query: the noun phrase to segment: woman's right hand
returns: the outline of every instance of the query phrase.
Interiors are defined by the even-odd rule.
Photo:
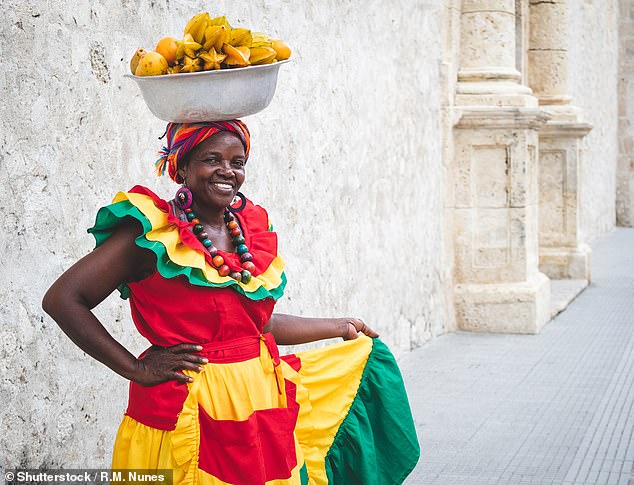
[[[132,379],[135,382],[145,387],[153,386],[167,381],[174,380],[183,383],[192,382],[194,379],[180,372],[183,370],[189,370],[197,372],[201,372],[203,368],[197,364],[206,364],[209,360],[194,353],[202,350],[201,346],[193,344],[179,344],[169,347],[165,347],[153,346],[148,349],[143,357],[137,359],[137,369]]]

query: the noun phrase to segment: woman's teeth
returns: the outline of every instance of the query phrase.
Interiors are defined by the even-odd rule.
[[[222,190],[231,190],[233,189],[232,185],[228,184],[220,183],[213,183],[213,185]]]

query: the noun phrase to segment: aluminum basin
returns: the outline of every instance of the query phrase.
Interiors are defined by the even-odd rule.
[[[187,122],[221,121],[252,115],[266,108],[274,96],[280,66],[289,61],[285,60],[272,64],[239,68],[156,76],[137,76],[129,74],[125,75],[137,82],[149,110],[157,117],[162,120],[182,123]]]

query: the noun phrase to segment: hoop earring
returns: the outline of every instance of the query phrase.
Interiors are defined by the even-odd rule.
[[[238,207],[234,207],[230,204],[231,205],[227,206],[227,210],[232,213],[236,213],[240,212],[246,207],[247,201],[245,196],[241,192],[237,192],[236,197],[239,198],[241,203]],[[235,197],[234,199],[235,202]]]
[[[189,188],[184,184],[178,189],[175,195],[174,201],[176,206],[182,210],[188,209],[192,206],[193,200],[193,196]]]

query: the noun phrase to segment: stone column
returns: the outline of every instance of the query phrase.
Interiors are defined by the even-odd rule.
[[[566,0],[552,0],[545,2],[538,0],[530,0],[529,75],[529,83],[539,101],[540,106],[549,112],[551,118],[539,135],[539,173],[539,246],[540,270],[553,279],[577,279],[590,280],[591,266],[590,262],[591,250],[581,239],[579,228],[579,181],[582,173],[581,142],[592,126],[583,122],[580,109],[572,105],[568,89],[567,56],[568,37],[567,33]]]
[[[450,176],[454,215],[454,227],[456,320],[464,330],[522,333],[536,333],[548,321],[550,314],[550,280],[538,270],[538,130],[549,118],[538,106],[530,88],[521,83],[521,75],[516,66],[516,38],[522,38],[515,25],[522,25],[516,16],[514,0],[464,0],[462,6],[461,56],[456,95],[454,137],[454,160]]]

